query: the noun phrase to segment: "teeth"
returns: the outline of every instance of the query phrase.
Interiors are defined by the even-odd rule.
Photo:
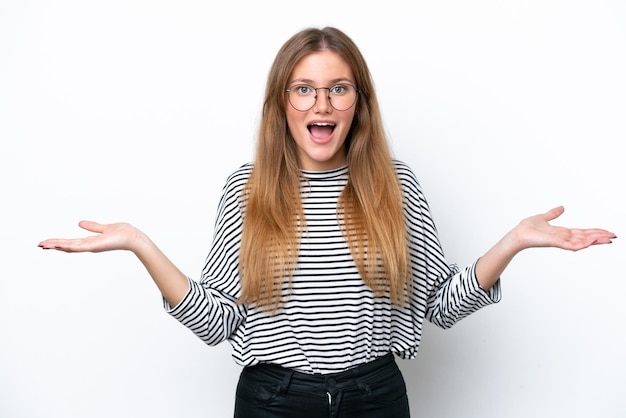
[[[330,123],[313,123],[310,125],[321,126],[334,126],[334,124]]]

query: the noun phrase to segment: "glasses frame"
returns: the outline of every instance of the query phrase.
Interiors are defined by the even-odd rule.
[[[284,90],[287,94],[289,103],[296,111],[302,112],[306,112],[313,108],[316,105],[318,96],[318,90],[327,90],[328,92],[327,97],[329,101],[330,106],[334,109],[338,111],[346,111],[352,108],[356,104],[360,92],[357,87],[350,83],[340,83],[333,85],[329,87],[317,87],[317,88],[305,83],[301,83],[299,84],[295,84]],[[350,106],[345,109],[339,109],[334,106],[332,102],[331,93],[330,95],[331,90],[338,86],[349,86],[354,89],[355,93],[355,97],[353,102]],[[301,86],[305,86],[315,91],[314,101],[310,107],[306,109],[302,110],[298,108],[291,102],[291,98],[290,94],[293,89]]]

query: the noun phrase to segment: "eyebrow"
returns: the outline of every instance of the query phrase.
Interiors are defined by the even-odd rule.
[[[289,82],[289,85],[298,84],[300,83],[309,85],[313,85],[315,84],[313,80],[308,79],[304,78],[299,78],[301,79],[296,79]],[[344,83],[355,84],[355,82],[348,78],[338,78],[330,81],[330,85],[332,86],[336,84]]]

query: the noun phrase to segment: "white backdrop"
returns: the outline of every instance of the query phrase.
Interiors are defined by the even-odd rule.
[[[138,261],[130,253],[70,254],[42,251],[35,245],[44,238],[82,236],[78,220],[129,221],[147,232],[185,273],[197,278],[209,246],[217,202],[227,174],[251,158],[265,80],[273,55],[288,37],[305,26],[337,25],[354,38],[371,66],[395,154],[412,165],[426,191],[448,260],[463,265],[473,261],[522,218],[564,204],[567,212],[555,223],[567,226],[604,227],[624,235],[624,144],[626,137],[626,3],[622,0],[397,1],[235,2],[110,0],[106,2],[23,0],[0,1],[0,181],[2,197],[0,224],[0,416],[6,418],[231,417],[239,367],[231,360],[228,344],[210,348],[162,311],[160,295]],[[503,302],[481,311],[447,331],[428,326],[418,360],[400,362],[408,383],[413,415],[432,418],[625,417],[625,294],[623,241],[612,244],[575,253],[548,249],[527,251],[516,258],[503,277]]]

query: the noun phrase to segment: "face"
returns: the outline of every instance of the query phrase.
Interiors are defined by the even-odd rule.
[[[340,111],[333,108],[328,98],[328,89],[319,89],[314,106],[306,111],[297,111],[287,100],[286,105],[286,114],[288,126],[297,146],[301,169],[312,171],[322,171],[338,168],[346,164],[346,156],[345,141],[351,126],[355,114],[356,104],[346,110]],[[296,84],[305,84],[314,88],[330,87],[344,82],[356,86],[350,67],[340,56],[333,52],[327,50],[313,53],[301,59],[294,68],[288,86]]]

